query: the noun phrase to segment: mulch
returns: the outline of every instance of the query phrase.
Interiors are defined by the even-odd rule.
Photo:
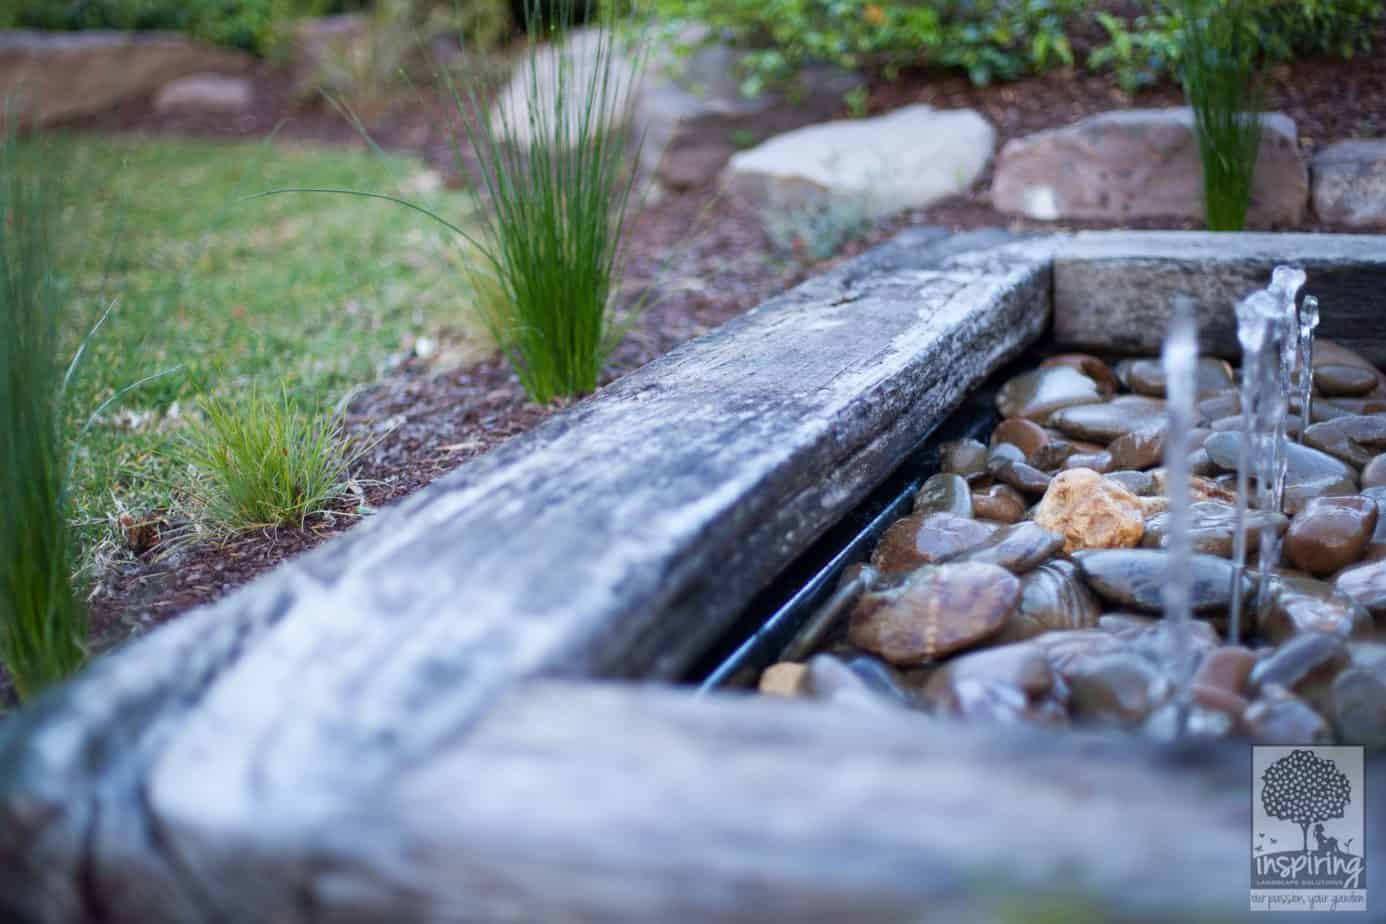
[[[604,380],[611,381],[737,315],[832,263],[848,258],[908,224],[1048,230],[1117,227],[1095,221],[1059,225],[1014,219],[990,209],[983,182],[974,192],[895,219],[853,242],[831,261],[809,266],[777,253],[754,209],[704,188],[665,197],[638,210],[631,218],[624,294],[651,293],[650,304],[612,357]],[[560,407],[528,403],[514,374],[498,359],[441,375],[422,361],[408,361],[365,389],[348,407],[347,428],[378,441],[353,472],[363,493],[350,502],[377,507],[411,492],[458,465],[535,426]],[[115,562],[93,590],[91,602],[97,645],[105,645],[212,600],[357,521],[345,507],[301,529],[267,530],[172,551],[156,549]],[[1127,98],[1105,78],[1079,73],[1054,73],[979,89],[953,74],[912,73],[872,86],[867,108],[878,113],[918,101],[945,108],[974,107],[994,122],[1000,142],[1110,109],[1181,104],[1179,91],[1168,85]],[[259,138],[276,131],[277,137],[364,147],[357,130],[330,108],[302,97],[286,74],[267,67],[255,76],[255,106],[234,119],[188,112],[158,113],[146,99],[63,126],[85,132],[189,135],[216,138]],[[1351,60],[1303,60],[1272,75],[1270,103],[1297,121],[1306,154],[1325,143],[1364,134],[1386,134],[1386,57],[1378,53]],[[441,172],[456,178],[449,103],[418,93],[373,122],[370,135],[383,148],[415,152]],[[1155,221],[1122,227],[1181,228],[1187,225]],[[1339,230],[1313,223],[1298,230]]]

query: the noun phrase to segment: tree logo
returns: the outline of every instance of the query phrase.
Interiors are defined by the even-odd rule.
[[[1362,749],[1352,747],[1258,747],[1253,749],[1253,809],[1251,903],[1252,910],[1365,911],[1365,858],[1362,795],[1364,791]]]

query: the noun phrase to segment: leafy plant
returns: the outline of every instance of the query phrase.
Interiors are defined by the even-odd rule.
[[[276,526],[303,526],[309,516],[324,509],[345,493],[347,472],[362,450],[348,447],[337,418],[301,413],[282,387],[277,397],[269,396],[253,385],[248,394],[231,397],[210,397],[198,402],[204,419],[185,436],[180,457],[193,474],[192,498],[201,515],[215,527],[227,531]]]
[[[1131,94],[1159,82],[1172,68],[1178,57],[1177,21],[1167,13],[1162,12],[1139,17],[1132,24],[1108,11],[1100,11],[1094,15],[1107,34],[1108,42],[1092,50],[1087,59],[1089,69],[1111,71],[1122,91]]]
[[[1180,77],[1188,103],[1192,107],[1203,170],[1205,215],[1210,231],[1237,231],[1244,227],[1261,139],[1261,98],[1256,79],[1258,48],[1242,27],[1246,11],[1245,0],[1180,0]]]
[[[58,283],[52,248],[52,186],[37,170],[19,167],[13,132],[0,139],[0,434],[0,620],[0,655],[22,700],[76,671],[85,657],[86,614],[70,583],[75,544],[67,516],[68,455],[64,438],[64,392],[79,359],[65,370],[60,359],[65,325],[71,322],[67,301]]]

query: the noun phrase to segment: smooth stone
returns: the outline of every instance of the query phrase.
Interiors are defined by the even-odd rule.
[[[1348,645],[1350,660],[1335,679],[1329,695],[1329,715],[1343,743],[1377,749],[1386,748],[1386,644],[1361,642]]]
[[[1327,397],[1361,397],[1367,395],[1377,386],[1378,378],[1373,370],[1351,365],[1333,364],[1323,364],[1315,367],[1313,377],[1314,383],[1320,393]]]
[[[1067,690],[1055,675],[1044,649],[1039,646],[1021,643],[972,652],[951,660],[931,676],[924,688],[922,698],[937,713],[971,721],[1030,722],[1046,725],[1061,725],[1067,722],[1067,711],[1057,697],[1066,697]]]
[[[1386,399],[1380,396],[1360,399],[1352,398],[1323,399],[1314,402],[1315,416],[1316,422],[1319,418],[1318,410],[1321,405],[1339,412],[1327,415],[1323,419],[1327,420],[1340,418],[1344,416],[1372,416],[1386,413]]]
[[[1142,470],[1154,467],[1161,463],[1163,456],[1166,428],[1159,426],[1126,434],[1112,441],[1107,450],[1116,469]]]
[[[1354,599],[1338,590],[1331,584],[1311,578],[1277,574],[1271,578],[1271,604],[1267,617],[1258,628],[1262,638],[1277,644],[1306,633],[1326,634],[1342,639],[1360,636],[1370,631],[1372,624],[1370,613]]]
[[[1189,455],[1188,464],[1191,474],[1198,476],[1209,476],[1217,473],[1218,469],[1206,449],[1200,447]]]
[[[1213,689],[1240,696],[1246,691],[1250,674],[1258,659],[1255,653],[1245,647],[1229,645],[1210,651],[1200,663],[1193,678],[1193,684],[1198,687]]]
[[[1236,388],[1230,388],[1206,397],[1198,401],[1196,407],[1199,415],[1204,419],[1211,420],[1240,416],[1241,410],[1240,394]]]
[[[1359,492],[1355,480],[1349,477],[1330,477],[1287,484],[1283,499],[1283,508],[1285,513],[1291,516],[1296,516],[1315,500],[1320,498],[1353,496]]]
[[[1368,562],[1386,559],[1386,517],[1379,514],[1377,524],[1362,560]],[[1379,512],[1386,508],[1386,486],[1374,487],[1362,488],[1361,494],[1377,503]]]
[[[1377,561],[1349,568],[1339,573],[1332,583],[1338,592],[1350,597],[1370,612],[1372,616],[1379,620],[1386,621],[1386,561]],[[1377,525],[1382,527],[1380,520]]]
[[[1191,541],[1195,552],[1229,558],[1233,555],[1237,523],[1236,509],[1228,504],[1215,501],[1198,501],[1189,506]],[[1278,513],[1248,510],[1243,528],[1249,554],[1259,548],[1262,527],[1269,525],[1277,535],[1284,534],[1290,522],[1288,518]],[[1169,512],[1162,512],[1146,520],[1142,547],[1161,549],[1168,546],[1170,526]]]
[[[792,698],[804,695],[806,691],[808,667],[804,664],[793,662],[781,662],[771,665],[762,672],[758,687],[760,693],[770,695]]]
[[[1100,404],[1087,404],[1068,407],[1053,413],[1049,422],[1063,433],[1076,438],[1108,443],[1125,434],[1161,424],[1166,414],[1164,401],[1143,396],[1124,395]]]
[[[1064,471],[1055,476],[1034,514],[1034,521],[1046,529],[1064,537],[1064,552],[1069,553],[1082,549],[1131,548],[1140,543],[1144,530],[1144,515],[1140,499],[1117,483],[1108,480],[1094,470],[1080,468]]]
[[[1044,563],[1024,575],[1021,584],[1021,598],[1018,606],[1009,616],[998,641],[1011,642],[1032,638],[1045,632],[1093,628],[1101,616],[1101,608],[1096,598],[1081,579],[1076,566],[1069,560],[1057,560]]]
[[[1114,653],[1082,660],[1064,675],[1070,690],[1070,707],[1075,719],[1130,727],[1142,723],[1170,695],[1170,684],[1158,668],[1145,658],[1126,653]]]
[[[1066,459],[1062,465],[1063,470],[1085,469],[1104,474],[1110,472],[1116,467],[1111,454],[1104,450],[1093,452],[1075,452]]]
[[[913,707],[918,705],[917,697],[904,686],[897,672],[884,662],[878,658],[867,655],[857,655],[846,661],[847,667],[863,681],[869,688],[887,698],[896,700],[902,705]]]
[[[1380,487],[1386,487],[1386,452],[1375,456],[1363,467],[1360,477],[1360,483],[1363,488]]]
[[[990,442],[993,446],[1000,443],[1009,443],[1019,448],[1027,461],[1033,458],[1037,452],[1048,444],[1050,440],[1049,432],[1035,422],[1022,418],[1008,418],[1000,423],[991,434]]]
[[[1168,580],[1169,560],[1166,552],[1144,549],[1079,551],[1073,555],[1090,587],[1107,602],[1148,612],[1163,612],[1164,604],[1163,591]],[[1191,596],[1193,610],[1201,612],[1225,608],[1229,602],[1234,571],[1231,562],[1213,556],[1194,554],[1189,577],[1192,583]]]
[[[1035,495],[1044,495],[1051,481],[1050,475],[1026,462],[1005,460],[989,466],[989,470],[997,480],[1014,488],[1024,494]]]
[[[1138,358],[1119,361],[1114,370],[1117,377],[1128,389],[1138,394],[1163,398],[1166,393],[1167,382],[1161,360],[1152,358]],[[1234,384],[1233,370],[1225,361],[1212,357],[1197,358],[1195,370],[1195,381],[1196,393],[1201,396],[1214,394]]]
[[[1026,521],[1000,528],[981,545],[963,553],[954,560],[992,564],[1002,567],[1014,574],[1023,574],[1039,566],[1059,552],[1063,544],[1062,537],[1050,532],[1033,522]]]
[[[1303,440],[1305,444],[1328,454],[1359,469],[1369,463],[1379,453],[1386,449],[1386,415],[1342,416],[1329,421],[1313,424],[1304,431]]]
[[[1111,368],[1101,359],[1090,354],[1078,353],[1066,353],[1048,357],[1040,363],[1040,368],[1048,368],[1054,366],[1067,366],[1076,369],[1095,381],[1103,392],[1105,397],[1109,397],[1117,392],[1119,383]]]
[[[1029,463],[1042,470],[1051,472],[1059,468],[1073,455],[1080,452],[1078,445],[1071,441],[1056,431],[1046,431],[1049,441],[1028,458]]]
[[[889,711],[897,709],[906,704],[899,699],[882,693],[864,679],[841,659],[831,654],[817,654],[808,662],[804,686],[805,694],[814,699],[845,707],[867,711]]]
[[[940,468],[943,473],[951,473],[960,475],[971,484],[988,477],[986,464],[988,455],[988,447],[975,439],[964,439],[945,443],[940,446]]]
[[[1235,505],[1236,495],[1233,487],[1225,486],[1211,479],[1191,474],[1189,482],[1189,490],[1192,501],[1214,501]],[[1164,497],[1168,492],[1165,469],[1161,468],[1151,471],[1154,482],[1156,495]],[[1231,483],[1235,485],[1235,478]]]
[[[1099,622],[1099,626],[1127,644],[1130,650],[1147,658],[1158,665],[1173,661],[1179,643],[1173,623],[1162,619],[1151,620],[1147,626],[1128,625],[1124,627],[1114,625],[1114,621],[1105,616]],[[1196,658],[1216,647],[1220,640],[1217,631],[1205,621],[1197,620],[1191,624],[1188,639]]]
[[[1247,688],[1255,695],[1268,685],[1275,684],[1302,696],[1311,691],[1325,688],[1348,661],[1348,652],[1343,639],[1334,636],[1315,632],[1307,632],[1289,640],[1277,647],[1270,655],[1260,659],[1253,667],[1247,678]]]
[[[1332,730],[1323,716],[1290,692],[1280,687],[1270,687],[1250,705],[1242,717],[1242,725],[1254,743],[1262,745],[1327,745],[1333,742]]]
[[[1190,687],[1191,699],[1194,704],[1210,711],[1222,713],[1235,720],[1239,719],[1249,705],[1249,701],[1240,695],[1221,688],[1202,685],[1195,682]]]
[[[1122,470],[1106,473],[1104,477],[1115,482],[1138,497],[1150,496],[1155,490],[1155,478],[1149,473],[1144,471]]]
[[[1005,464],[1025,461],[1025,453],[1016,445],[1004,442],[993,442],[988,450],[987,459],[988,474],[995,474],[995,469]]]
[[[1374,500],[1360,496],[1320,497],[1310,501],[1294,519],[1287,532],[1284,547],[1285,554],[1295,566],[1317,577],[1328,576],[1360,560],[1377,524],[1378,511]]]
[[[924,515],[932,513],[947,513],[958,517],[971,518],[973,514],[971,491],[967,482],[962,476],[951,473],[938,473],[926,480],[914,497],[913,514]]]
[[[1335,341],[1323,338],[1316,338],[1314,342],[1313,368],[1316,370],[1325,365],[1347,365],[1370,370],[1375,373],[1377,369],[1373,363],[1359,353]]]
[[[1051,631],[1033,638],[1030,643],[1041,647],[1045,652],[1050,664],[1058,675],[1063,676],[1087,659],[1107,654],[1129,652],[1130,645],[1115,634],[1098,628]]]
[[[1327,479],[1349,479],[1356,484],[1356,470],[1333,456],[1310,447],[1286,441],[1287,485]],[[1239,432],[1214,432],[1205,442],[1203,447],[1221,470],[1236,472],[1241,441]]]
[[[998,411],[1004,418],[1021,417],[1041,422],[1047,421],[1053,413],[1064,408],[1103,401],[1105,397],[1098,383],[1072,366],[1056,365],[1035,369],[1008,381],[1000,390],[996,398]]]
[[[990,536],[994,528],[976,520],[947,513],[933,513],[902,518],[891,525],[883,535],[871,558],[871,563],[884,574],[911,570],[920,566],[939,561],[981,544]]]
[[[974,516],[1006,523],[1014,523],[1023,519],[1027,509],[1023,495],[1008,484],[995,484],[981,491],[974,491],[971,498]]]
[[[1020,596],[1020,580],[1001,567],[988,564],[960,562],[919,568],[897,587],[865,593],[852,612],[848,634],[849,642],[898,666],[914,666],[971,646],[1000,631]]]

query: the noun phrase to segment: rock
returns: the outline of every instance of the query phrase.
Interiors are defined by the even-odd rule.
[[[1134,395],[1123,395],[1101,404],[1088,404],[1064,408],[1051,415],[1050,423],[1064,433],[1076,438],[1108,443],[1129,433],[1163,425],[1165,417],[1165,404],[1163,400]]]
[[[1358,468],[1365,466],[1380,452],[1386,449],[1386,415],[1345,416],[1312,425],[1305,430],[1303,437],[1304,443]]]
[[[1024,574],[1056,555],[1063,545],[1063,538],[1032,522],[1020,522],[997,530],[981,545],[960,554],[953,560],[985,563],[1000,566],[1015,574]]]
[[[1116,439],[1107,447],[1113,464],[1117,469],[1142,470],[1158,466],[1162,461],[1166,428],[1161,426],[1130,432]]]
[[[1263,692],[1262,697],[1251,704],[1243,715],[1242,724],[1255,744],[1264,745],[1327,745],[1333,742],[1332,730],[1320,714],[1283,688],[1273,687]]]
[[[1386,517],[1379,514],[1376,528],[1364,554],[1363,561],[1375,561],[1386,560]],[[1386,486],[1380,487],[1369,487],[1362,489],[1362,495],[1370,498],[1377,503],[1380,512],[1386,504]]]
[[[1312,198],[1315,212],[1322,221],[1364,229],[1386,229],[1386,139],[1342,141],[1324,146],[1314,156],[1311,165],[1313,180]]]
[[[1104,450],[1094,452],[1076,452],[1069,456],[1061,466],[1065,470],[1085,469],[1102,474],[1110,473],[1116,466],[1110,453]]]
[[[833,67],[812,64],[798,70],[792,99],[782,92],[765,91],[748,98],[740,91],[741,64],[748,52],[719,42],[702,45],[680,59],[652,61],[636,105],[635,120],[644,133],[640,165],[666,188],[677,190],[700,187],[714,180],[749,137],[758,142],[778,134],[833,118],[841,111],[843,96],[864,84],[862,76]]]
[[[1095,471],[1080,468],[1062,472],[1055,476],[1034,514],[1034,521],[1042,527],[1064,537],[1064,552],[1070,553],[1080,549],[1130,548],[1139,544],[1144,531],[1144,519],[1139,499],[1115,482],[1108,481]]]
[[[1299,568],[1318,577],[1330,575],[1360,560],[1377,524],[1378,513],[1375,501],[1363,496],[1321,497],[1313,500],[1295,517],[1286,534],[1284,549],[1287,557]]]
[[[1356,642],[1348,645],[1349,663],[1338,673],[1330,691],[1328,712],[1342,742],[1377,749],[1386,748],[1386,645],[1378,643]]]
[[[1148,624],[1139,626],[1132,623],[1123,626],[1110,616],[1104,615],[1099,622],[1099,627],[1125,642],[1129,650],[1146,658],[1156,665],[1170,663],[1175,657],[1178,644],[1172,623],[1162,619],[1148,620]],[[1189,640],[1195,656],[1195,661],[1205,653],[1217,647],[1219,640],[1217,632],[1206,622],[1197,619],[1190,627]]]
[[[1073,556],[1089,586],[1104,599],[1116,605],[1133,607],[1141,611],[1159,613],[1164,609],[1163,589],[1168,582],[1168,556],[1164,552],[1141,549],[1080,551]],[[1212,556],[1194,554],[1191,574],[1193,610],[1200,612],[1226,608],[1230,598],[1234,569],[1230,562]]]
[[[991,434],[990,443],[994,446],[1000,443],[1005,443],[1013,445],[1020,449],[1025,460],[1029,461],[1050,442],[1051,437],[1045,429],[1035,422],[1022,418],[1009,418],[1002,421]]]
[[[988,463],[988,470],[997,480],[1014,488],[1024,494],[1041,495],[1046,492],[1051,481],[1051,476],[1022,460],[1003,459]],[[1000,444],[1006,446],[1011,444]]]
[[[1253,667],[1247,678],[1247,687],[1255,695],[1269,685],[1275,685],[1303,696],[1326,689],[1343,666],[1347,664],[1349,656],[1343,640],[1335,636],[1314,632],[1306,632],[1280,645],[1268,656],[1260,659]]]
[[[1333,585],[1312,579],[1279,574],[1272,577],[1271,606],[1266,618],[1258,628],[1262,637],[1277,644],[1302,634],[1311,633],[1330,635],[1343,639],[1359,636],[1370,630],[1372,624],[1369,612],[1351,597],[1338,591]]]
[[[1025,640],[1046,632],[1090,628],[1096,625],[1101,614],[1099,603],[1079,576],[1076,566],[1071,561],[1058,560],[1044,563],[1024,575],[1021,582],[1021,595],[1018,607],[1010,615],[997,641],[1004,643]]]
[[[16,104],[23,104],[24,117],[40,127],[75,116],[100,112],[128,100],[144,96],[181,77],[194,74],[239,75],[251,70],[254,60],[244,53],[208,46],[167,33],[85,31],[71,33],[0,30],[0,89],[24,89]]]
[[[1090,354],[1080,353],[1068,353],[1054,355],[1043,360],[1038,368],[1049,368],[1055,366],[1066,366],[1076,369],[1097,382],[1104,399],[1109,398],[1116,393],[1119,383],[1111,368],[1099,358]]]
[[[1129,652],[1129,645],[1115,635],[1097,628],[1046,632],[1028,642],[1043,649],[1050,664],[1057,674],[1063,676],[1086,660],[1106,654]]]
[[[1022,643],[993,648],[967,654],[952,660],[931,676],[922,694],[926,703],[937,713],[971,721],[1032,722],[1047,725],[1058,725],[1066,723],[1066,713],[1061,700],[1068,692],[1057,679],[1042,648]]]
[[[1351,365],[1376,371],[1375,365],[1361,354],[1333,340],[1322,338],[1315,338],[1315,350],[1312,362],[1314,369],[1324,365]]]
[[[1162,398],[1166,395],[1166,381],[1162,361],[1154,358],[1125,359],[1117,363],[1114,371],[1119,381],[1132,391],[1138,394]],[[1232,369],[1225,361],[1212,357],[1198,357],[1195,369],[1196,394],[1200,396],[1213,396],[1235,384],[1235,379]]]
[[[1228,504],[1214,501],[1199,501],[1189,505],[1190,533],[1195,552],[1229,558],[1233,555],[1236,530],[1236,509]],[[1249,554],[1258,549],[1262,527],[1269,524],[1277,536],[1284,534],[1290,522],[1283,514],[1249,510],[1243,528]],[[1167,547],[1169,535],[1169,514],[1163,511],[1146,521],[1142,547],[1161,549]]]
[[[1024,518],[1026,511],[1025,499],[1016,489],[1006,484],[996,484],[982,491],[973,492],[971,500],[975,516],[1003,523],[1016,523]]]
[[[817,654],[808,663],[804,683],[804,692],[812,698],[841,706],[868,711],[892,710],[910,704],[894,696],[884,693],[837,657],[829,654]]]
[[[976,440],[965,439],[945,443],[940,446],[940,468],[942,472],[960,475],[971,484],[988,477],[986,465],[988,450],[987,446]]]
[[[1151,495],[1155,489],[1155,479],[1150,473],[1143,471],[1122,470],[1108,473],[1103,476],[1115,482],[1137,496],[1142,497]]]
[[[1285,447],[1287,466],[1287,485],[1345,479],[1356,484],[1356,472],[1354,468],[1326,453],[1310,447],[1287,441]],[[1235,472],[1240,451],[1240,434],[1233,432],[1214,432],[1203,444],[1217,466],[1224,471]],[[1310,427],[1308,431],[1313,431],[1317,424]]]
[[[1360,477],[1360,483],[1363,488],[1380,487],[1386,487],[1386,452],[1375,456],[1363,467]]]
[[[944,513],[913,515],[894,522],[886,531],[871,558],[872,564],[885,574],[912,570],[922,565],[940,561],[981,544],[990,536],[994,528],[970,518]]]
[[[948,513],[958,517],[971,518],[973,514],[971,491],[965,479],[956,474],[940,473],[930,477],[915,495],[913,511],[917,515],[924,515],[932,513]]]
[[[1203,419],[1216,420],[1222,418],[1239,417],[1241,412],[1240,394],[1236,388],[1223,390],[1213,395],[1203,398],[1197,402],[1197,412]]]
[[[875,217],[924,206],[967,191],[987,167],[995,147],[995,130],[985,118],[973,110],[939,110],[917,103],[874,118],[833,121],[812,125],[774,136],[756,147],[734,154],[721,176],[726,191],[772,209],[794,208],[825,201],[848,201]]]
[[[1299,515],[1310,503],[1320,498],[1339,497],[1350,497],[1357,493],[1357,485],[1351,477],[1325,477],[1327,478],[1288,483],[1285,490],[1283,501],[1283,510],[1291,516]]]
[[[991,197],[997,210],[1044,221],[1086,219],[1122,222],[1154,217],[1202,220],[1204,216],[1201,162],[1190,108],[1112,111],[1010,141],[1000,152]],[[1263,135],[1253,183],[1249,220],[1258,223],[1299,225],[1305,213],[1309,194],[1308,169],[1300,154],[1295,122],[1281,113],[1263,115]]]
[[[1193,678],[1193,686],[1211,690],[1217,690],[1240,697],[1247,689],[1250,673],[1257,662],[1256,654],[1245,647],[1228,645],[1209,652],[1202,660]]]
[[[179,78],[169,82],[160,89],[154,101],[155,111],[164,112],[177,109],[193,109],[207,111],[238,112],[249,108],[253,97],[253,86],[248,78],[211,73],[200,73]]]
[[[1073,367],[1060,365],[1040,368],[1023,374],[1006,382],[997,395],[997,407],[1002,416],[1008,418],[1024,418],[1041,422],[1045,421],[1055,412],[1068,407],[1103,402],[1104,396],[1098,383]]]
[[[1155,711],[1141,729],[1143,734],[1156,740],[1171,743],[1193,739],[1219,739],[1229,737],[1238,727],[1238,714],[1233,714],[1230,710],[1244,707],[1240,698],[1214,695],[1218,700],[1216,708],[1206,705],[1199,697],[1208,697],[1209,691],[1194,688],[1194,700],[1185,712],[1176,702],[1169,701]]]
[[[1074,717],[1081,720],[1126,726],[1138,725],[1169,697],[1171,690],[1169,682],[1155,666],[1144,658],[1125,653],[1115,653],[1082,660],[1064,675],[1069,685],[1071,710]]]
[[[1346,569],[1337,575],[1333,583],[1338,592],[1346,595],[1361,605],[1380,621],[1386,624],[1386,561],[1377,561]]]
[[[791,662],[781,662],[771,665],[762,672],[759,683],[759,693],[792,698],[804,695],[807,681],[807,665]]]
[[[1376,388],[1379,379],[1373,370],[1351,365],[1330,364],[1315,367],[1314,372],[1314,383],[1320,393],[1327,397],[1358,397],[1365,396]]]
[[[978,563],[954,563],[918,568],[900,586],[864,594],[851,614],[848,638],[853,645],[879,655],[898,667],[918,665],[971,646],[998,632],[1020,597],[1020,580],[998,566]]]

